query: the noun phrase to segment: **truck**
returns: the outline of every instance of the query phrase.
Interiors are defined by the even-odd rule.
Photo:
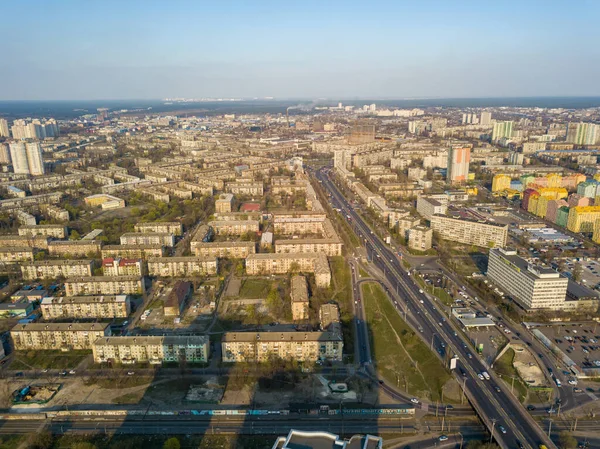
[[[483,371],[482,374],[485,379],[486,380],[490,380],[490,375],[486,372],[488,371]]]
[[[391,236],[387,236],[385,239],[385,243],[389,245],[391,245]]]

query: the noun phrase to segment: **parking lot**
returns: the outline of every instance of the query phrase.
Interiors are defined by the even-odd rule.
[[[538,329],[547,337],[581,368],[600,368],[600,328],[597,323],[576,323],[574,324],[565,324],[542,327]]]
[[[574,269],[576,264],[580,264],[582,269],[581,276],[581,282],[589,288],[593,288],[600,284],[600,262],[592,260],[587,261],[583,260],[579,261],[579,262],[572,258],[566,258],[565,261],[565,265],[567,276],[572,275]]]

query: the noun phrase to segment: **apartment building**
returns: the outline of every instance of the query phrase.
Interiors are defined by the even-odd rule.
[[[60,225],[53,225],[52,224],[48,225],[21,226],[18,230],[18,236],[42,236],[55,238],[60,239],[65,239],[68,235],[66,226]]]
[[[85,276],[93,276],[94,261],[90,259],[80,260],[65,259],[63,260],[47,260],[35,261],[21,264],[21,272],[24,280],[45,279],[52,279]]]
[[[571,207],[569,210],[567,225],[567,229],[573,232],[593,232],[595,223],[600,217],[600,206],[579,206],[575,207]]]
[[[472,245],[489,248],[490,247],[502,247],[506,246],[508,235],[508,226],[471,221],[438,215],[436,215],[430,218],[431,229],[438,234],[443,239],[457,242],[468,245]]]
[[[416,208],[418,213],[423,217],[429,220],[436,214],[445,215],[447,211],[447,204],[441,202],[437,199],[421,195],[417,199],[417,204]]]
[[[89,255],[95,255],[99,253],[102,247],[102,242],[94,240],[69,240],[65,241],[50,241],[48,244],[48,253],[53,256],[85,257]]]
[[[323,253],[328,256],[338,256],[342,255],[342,242],[336,239],[291,239],[287,240],[275,240],[275,252],[287,254],[294,253]]]
[[[48,250],[49,239],[48,237],[39,235],[38,236],[18,235],[2,235],[0,238],[0,246],[28,247],[37,249]]]
[[[259,222],[254,220],[249,220],[241,221],[243,220],[231,221],[212,221],[207,224],[213,229],[213,230],[216,235],[240,235],[245,234],[251,232],[255,233],[259,231]]]
[[[175,244],[175,238],[173,234],[167,233],[126,233],[120,236],[120,245],[162,245],[168,247],[173,247]]]
[[[172,234],[175,236],[181,236],[183,233],[183,228],[181,223],[177,222],[152,222],[148,223],[139,223],[135,224],[134,228],[135,232],[140,233],[153,233]]]
[[[27,247],[12,247],[0,247],[0,263],[13,263],[27,261],[33,261],[34,257],[33,250]]]
[[[244,259],[250,255],[256,253],[255,242],[212,242],[208,243],[196,242],[191,242],[194,243],[193,248],[194,253],[197,257],[212,258],[210,257],[225,258],[235,258]]]
[[[284,274],[296,270],[300,272],[311,272],[315,274],[316,285],[320,287],[328,287],[331,281],[331,273],[326,256],[322,253],[310,253],[280,254],[264,253],[262,254],[251,254],[246,259],[246,271],[248,275]]]
[[[237,195],[262,196],[264,193],[263,182],[226,182],[225,185],[225,191]]]
[[[140,277],[144,275],[144,267],[142,259],[111,258],[110,258],[106,258],[102,260],[102,267],[104,276],[136,276]]]
[[[94,342],[99,338],[111,335],[110,325],[105,323],[30,323],[28,324],[19,324],[14,327],[10,331],[15,350],[60,350],[64,351],[77,350],[87,350],[91,349]]]
[[[432,248],[432,244],[433,230],[424,226],[416,226],[408,230],[408,245],[410,249],[418,251],[426,251]]]
[[[148,272],[150,276],[165,277],[179,277],[205,275],[216,275],[218,270],[218,262],[216,257],[207,257],[188,256],[184,257],[174,257],[152,258],[148,258]]]
[[[222,342],[222,359],[224,363],[248,362],[247,363],[265,362],[274,357],[286,360],[292,360],[300,362],[315,362],[319,360],[342,361],[343,343],[342,335],[337,332],[293,332],[228,332],[223,335]]]
[[[107,245],[102,247],[101,256],[103,259],[108,258],[115,258],[138,259],[146,260],[150,257],[162,257],[166,255],[166,248],[162,245]]]
[[[324,232],[324,224],[326,217],[320,216],[325,214],[320,214],[310,217],[300,217],[278,216],[276,214],[273,218],[274,232],[277,234],[291,235],[296,234],[320,234]]]
[[[225,213],[232,212],[233,204],[233,194],[228,193],[226,194],[221,194],[215,201],[215,213]]]
[[[163,303],[163,310],[164,316],[174,316],[179,317],[185,306],[187,300],[193,292],[193,286],[191,282],[189,282],[178,280],[175,283]]]
[[[540,309],[559,310],[563,309],[567,292],[568,278],[562,276],[557,272],[551,269],[531,264],[518,256],[516,251],[511,249],[494,248],[490,250],[487,275],[490,281],[507,293],[526,311],[534,311]]]
[[[307,320],[309,317],[309,299],[307,282],[305,276],[296,275],[291,278],[291,290],[290,294],[292,315],[292,319],[295,321]]]
[[[208,336],[181,336],[174,335],[170,336],[133,336],[101,337],[92,345],[94,363],[109,363],[125,364],[146,363],[157,365],[165,362],[206,363],[209,359],[210,344]]]
[[[125,295],[102,295],[100,296],[49,297],[43,298],[40,307],[42,314],[44,320],[50,320],[68,318],[79,318],[83,319],[102,318],[125,318],[129,316],[131,312],[131,304],[129,296]]]
[[[145,291],[144,279],[137,276],[121,276],[117,277],[99,276],[94,276],[90,277],[84,277],[70,278],[66,280],[64,285],[67,296],[90,295],[100,295],[104,294],[113,295],[119,295],[123,294],[134,295],[142,295]]]

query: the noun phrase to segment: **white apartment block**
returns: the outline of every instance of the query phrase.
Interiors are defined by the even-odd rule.
[[[127,318],[131,312],[131,307],[130,298],[126,295],[102,295],[100,296],[51,297],[43,298],[40,307],[42,314],[44,320],[49,320],[69,318],[79,318],[83,319],[102,318]]]
[[[296,275],[291,278],[291,288],[290,295],[292,315],[292,319],[295,321],[307,320],[309,317],[309,299],[307,281],[304,276]]]
[[[28,324],[19,324],[11,329],[11,336],[15,350],[60,350],[64,351],[75,350],[87,350],[92,349],[92,345],[98,338],[110,335],[110,325],[101,323],[30,323]]]
[[[335,239],[291,239],[287,240],[275,240],[275,252],[278,253],[288,254],[293,253],[322,253],[328,256],[338,256],[342,255],[342,242]]]
[[[105,294],[112,295],[119,295],[123,294],[134,295],[142,295],[145,291],[144,279],[136,276],[122,276],[116,277],[96,276],[84,277],[70,278],[66,280],[64,285],[67,296],[92,295],[101,295]]]
[[[431,229],[438,234],[443,239],[457,242],[468,245],[473,245],[488,248],[500,248],[506,246],[508,235],[508,225],[502,225],[482,223],[438,215],[436,215],[430,218]]]
[[[62,277],[67,278],[71,277],[92,276],[93,274],[94,261],[89,259],[83,260],[73,260],[67,259],[65,260],[47,260],[35,261],[21,264],[21,272],[24,280],[45,279],[56,279]]]
[[[517,251],[499,248],[490,250],[487,274],[489,280],[511,296],[525,311],[534,311],[540,309],[561,310],[564,306],[568,283],[568,278],[562,276],[557,272],[551,269],[530,264],[525,260],[517,256]]]
[[[74,257],[85,257],[89,255],[95,255],[99,253],[102,246],[101,241],[89,240],[69,240],[65,241],[52,241],[48,243],[48,253],[51,255],[66,255]]]
[[[173,234],[167,233],[126,233],[120,236],[120,245],[163,245],[167,247],[173,247],[175,244],[175,238]]]
[[[134,228],[135,232],[140,233],[157,233],[172,234],[176,236],[181,236],[183,233],[183,228],[181,223],[177,222],[152,222],[148,223],[139,223],[135,224]]]
[[[251,232],[255,233],[259,231],[259,222],[254,220],[247,220],[231,221],[212,221],[207,224],[213,229],[213,230],[216,235],[240,235],[245,234]]]
[[[192,242],[192,250],[197,257],[212,258],[210,257],[225,258],[235,258],[244,259],[250,255],[256,253],[255,242],[212,242],[208,243],[196,242]]]
[[[144,267],[142,259],[111,258],[110,258],[105,258],[102,262],[103,276],[135,276],[139,277],[144,275]]]
[[[301,272],[311,272],[315,274],[316,285],[320,287],[328,287],[331,281],[331,273],[327,258],[323,253],[306,253],[282,254],[263,253],[249,255],[246,259],[246,271],[248,275],[285,274],[295,269]]]
[[[203,275],[216,275],[218,268],[217,257],[210,258],[206,257],[192,257],[174,257],[152,258],[148,258],[148,271],[150,276],[165,277],[179,277]]]
[[[0,247],[0,263],[13,263],[27,261],[33,261],[34,259],[33,249],[26,247]]]
[[[43,236],[55,238],[59,239],[63,239],[67,238],[67,228],[63,225],[44,225],[22,226],[18,229],[18,236]]]
[[[93,358],[95,363],[104,363],[108,362],[122,364],[148,363],[156,365],[166,362],[206,363],[209,359],[210,344],[208,336],[134,336],[102,337],[95,341],[93,348]]]
[[[417,199],[417,204],[416,208],[418,213],[423,217],[429,220],[436,214],[444,215],[447,211],[447,205],[433,198],[421,195]]]
[[[426,251],[432,248],[432,244],[433,230],[424,226],[417,226],[408,230],[408,244],[409,248],[418,251]]]
[[[337,332],[291,332],[228,332],[223,335],[222,344],[222,359],[224,363],[248,362],[247,363],[265,362],[274,357],[285,360],[291,360],[301,362],[315,362],[319,360],[342,361],[343,341],[341,334]]]
[[[226,191],[235,195],[240,195],[261,196],[264,194],[264,190],[262,182],[227,182],[225,185],[225,191]]]
[[[101,258],[117,258],[140,259],[145,260],[150,257],[163,257],[166,253],[164,245],[107,245],[102,247],[101,254]]]

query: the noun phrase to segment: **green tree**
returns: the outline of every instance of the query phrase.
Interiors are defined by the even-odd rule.
[[[91,443],[87,442],[76,442],[78,443],[73,443],[70,447],[70,449],[97,449],[97,446]]]
[[[176,437],[172,437],[165,441],[164,446],[163,444],[163,449],[180,449],[181,446],[179,441]]]
[[[572,279],[576,282],[577,282],[581,281],[583,270],[581,264],[582,263],[576,263],[574,267],[572,273]]]
[[[72,230],[70,234],[70,240],[79,240],[81,237],[78,231],[76,230]]]
[[[28,439],[27,445],[28,449],[50,449],[52,446],[54,441],[53,437],[51,433],[47,431],[43,431],[33,434],[31,434]]]
[[[561,449],[574,449],[576,448],[578,443],[577,440],[570,432],[566,431],[562,431],[559,435],[559,445]]]

